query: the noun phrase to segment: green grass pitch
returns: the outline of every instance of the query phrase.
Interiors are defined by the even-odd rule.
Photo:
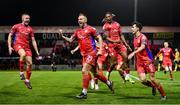
[[[169,74],[165,74],[162,72],[157,72],[156,75],[160,82],[162,83],[167,94],[167,101],[161,101],[159,92],[156,96],[151,96],[151,88],[141,85],[140,81],[134,80],[137,82],[134,84],[126,83],[124,84],[117,71],[112,72],[111,78],[114,82],[115,93],[113,95],[109,90],[106,85],[101,82],[99,84],[100,90],[97,91],[89,89],[88,94],[88,99],[77,99],[74,97],[81,92],[82,78],[81,71],[59,71],[55,72],[47,71],[33,71],[32,74],[31,81],[33,88],[32,90],[27,89],[22,81],[20,80],[18,71],[0,71],[0,104],[180,104],[180,72],[173,72],[174,80],[172,81],[169,80]],[[137,76],[136,72],[132,70],[131,75]]]

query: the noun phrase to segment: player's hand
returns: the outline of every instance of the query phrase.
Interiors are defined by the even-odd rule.
[[[153,58],[156,60],[157,58],[158,57]]]
[[[133,52],[129,54],[128,57],[129,60],[133,58],[132,57],[136,54]]]
[[[59,33],[62,37],[63,34],[63,30],[61,29],[59,29]]]
[[[76,52],[73,50],[70,51],[72,55],[73,54]]]
[[[13,50],[15,50],[11,47],[9,47],[8,51],[9,49],[9,54],[11,55]]]
[[[36,53],[38,57],[40,55],[38,51]]]
[[[127,48],[131,53],[132,50],[130,46],[127,46]]]

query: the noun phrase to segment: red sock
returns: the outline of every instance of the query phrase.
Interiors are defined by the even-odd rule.
[[[104,75],[98,74],[95,76],[100,80],[105,83],[107,83],[107,79]]]
[[[26,79],[30,80],[31,74],[31,66],[28,66],[27,64],[26,71]]]
[[[107,71],[110,73],[111,71],[111,66],[110,68],[109,66]]]
[[[166,93],[165,93],[163,88],[161,84],[158,88],[159,92],[160,92],[161,96],[166,96]]]
[[[130,73],[130,69],[129,68],[125,70],[125,73],[128,74]]]
[[[101,69],[99,69],[99,74],[102,75],[103,75],[103,70]]]
[[[152,82],[154,85],[158,90],[161,95],[162,96],[166,96],[166,95],[163,88],[161,84],[157,85],[155,82]]]
[[[24,62],[24,61],[19,60],[19,68],[20,72],[23,72]]]
[[[83,88],[88,89],[90,79],[89,75],[87,75],[83,74]]]
[[[91,73],[88,73],[90,81],[92,78]]]

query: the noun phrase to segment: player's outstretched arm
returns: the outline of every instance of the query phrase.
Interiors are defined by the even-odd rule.
[[[154,59],[156,60],[160,55],[162,52],[162,50],[160,50],[157,54]]]
[[[35,38],[36,37],[32,37],[32,44],[35,50],[37,55],[39,56],[39,53],[37,45]]]
[[[129,51],[132,51],[131,47],[128,45],[125,39],[123,34],[121,34],[121,38],[126,47],[126,49],[127,47]]]
[[[100,55],[102,55],[103,43],[102,37],[99,35],[97,36],[99,45],[99,49],[97,54]]]
[[[69,42],[72,42],[73,40],[73,36],[72,36],[69,38],[63,35],[63,30],[61,29],[59,29],[59,36],[60,34],[62,38]]]
[[[11,45],[12,41],[12,36],[11,38],[12,34],[10,33],[9,32],[8,41],[8,49],[10,56],[12,53],[13,49]]]

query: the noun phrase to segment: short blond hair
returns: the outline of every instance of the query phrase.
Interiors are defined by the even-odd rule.
[[[88,20],[86,15],[84,13],[80,13],[79,16],[84,16],[87,23],[87,19]]]

